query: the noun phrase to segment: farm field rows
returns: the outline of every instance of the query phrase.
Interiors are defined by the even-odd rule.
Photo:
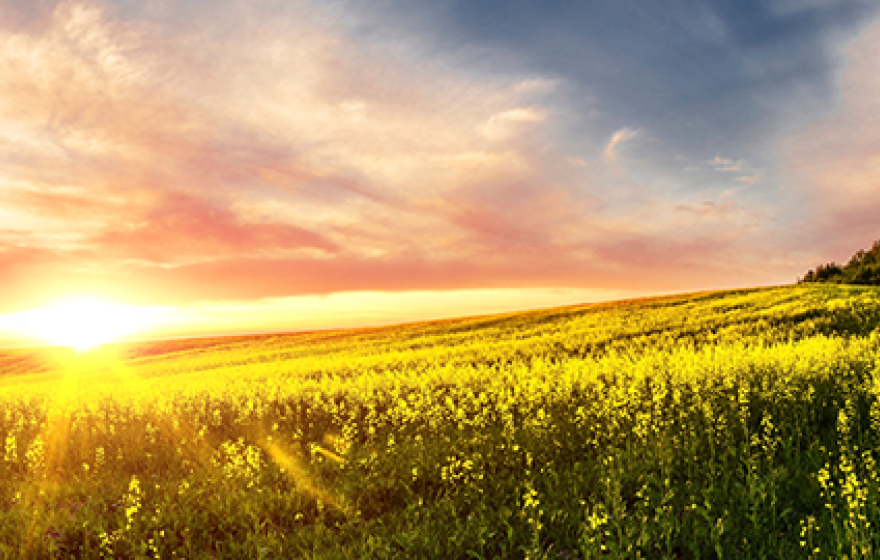
[[[357,330],[157,342],[114,346],[78,356],[62,349],[0,350],[0,558],[12,558],[806,558],[872,558],[880,555],[880,470],[880,288],[833,285],[800,285],[675,296]]]

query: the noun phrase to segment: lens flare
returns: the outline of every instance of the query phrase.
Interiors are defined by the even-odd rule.
[[[58,300],[42,308],[21,312],[7,317],[7,322],[17,331],[26,336],[43,339],[54,345],[67,346],[81,352],[117,340],[121,337],[145,330],[162,322],[166,310],[162,308],[148,308],[121,304],[99,296],[91,295],[81,295]]]

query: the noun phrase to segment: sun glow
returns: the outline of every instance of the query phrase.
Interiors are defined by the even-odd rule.
[[[21,312],[10,317],[13,328],[24,335],[45,340],[55,345],[70,347],[80,352],[108,343],[113,342],[124,336],[145,330],[162,322],[165,312],[164,308],[147,308],[121,304],[99,296],[89,295],[81,295],[57,300],[42,308]]]

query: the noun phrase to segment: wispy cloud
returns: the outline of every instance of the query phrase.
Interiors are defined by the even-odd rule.
[[[806,12],[833,8],[841,6],[863,3],[867,3],[860,0],[772,0],[769,3],[770,9],[774,14],[780,17],[784,17],[797,15]]]
[[[717,156],[712,160],[707,163],[711,166],[713,166],[716,171],[725,172],[734,172],[743,171],[743,160],[736,161],[729,159]]]
[[[880,214],[880,190],[877,185],[880,174],[880,130],[876,125],[880,115],[880,83],[876,80],[880,67],[880,23],[864,32],[847,50],[848,66],[840,84],[842,93],[840,110],[789,137],[785,145],[788,176],[786,184],[792,186],[804,199],[809,216],[811,237],[818,246],[826,247],[843,257],[855,247],[864,247],[877,237],[877,218]]]
[[[710,170],[718,173],[731,174],[734,180],[739,182],[754,183],[761,182],[764,178],[764,170],[753,166],[749,162],[744,159],[734,159],[722,157],[716,155],[713,159],[701,162],[701,165],[693,165],[685,167],[683,171],[690,172]]]
[[[604,147],[604,155],[609,161],[616,162],[618,157],[617,150],[620,145],[635,138],[640,134],[640,130],[627,127],[616,130]]]
[[[754,173],[756,174],[743,176],[737,178],[737,181],[748,183],[754,183],[762,181],[764,177],[762,173]]]
[[[282,6],[271,2],[153,3],[125,8],[97,1],[61,1],[44,14],[36,7],[27,19],[4,19],[0,26],[0,220],[0,277],[9,293],[59,292],[83,287],[136,295],[143,302],[275,297],[345,291],[561,286],[627,289],[687,289],[761,278],[761,254],[742,256],[768,218],[739,197],[696,193],[634,171],[645,162],[624,155],[628,142],[662,147],[668,140],[616,123],[629,122],[596,110],[585,117],[565,101],[566,81],[525,69],[498,77],[462,68],[356,32],[305,1]],[[697,171],[728,173],[730,181],[759,182],[764,172],[746,161],[701,155]],[[575,142],[572,121],[591,128],[585,142]]]
[[[546,114],[544,110],[534,107],[524,107],[520,108],[508,109],[490,117],[484,126],[483,131],[487,138],[494,140],[507,140],[521,135],[524,127],[536,123],[542,122],[545,118]]]

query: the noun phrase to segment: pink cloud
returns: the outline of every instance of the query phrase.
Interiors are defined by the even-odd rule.
[[[336,246],[319,234],[288,224],[242,222],[223,204],[212,204],[209,200],[180,193],[164,193],[164,195],[129,217],[128,223],[105,231],[89,240],[101,254],[144,260],[155,263],[174,263],[189,257],[215,258],[233,255],[271,254],[280,250],[293,251],[303,248],[319,249],[323,252],[335,252]]]
[[[606,244],[594,250],[594,256],[606,260],[590,259],[561,261],[556,255],[521,254],[519,259],[505,259],[500,262],[460,261],[434,261],[399,258],[393,259],[227,259],[167,269],[129,270],[123,277],[137,282],[146,292],[168,294],[162,301],[180,303],[196,300],[221,300],[287,296],[293,294],[325,294],[343,291],[379,290],[386,291],[467,289],[476,286],[496,288],[555,287],[580,287],[588,283],[597,288],[644,290],[683,290],[730,286],[732,277],[745,282],[757,282],[767,270],[733,264],[720,265],[713,263],[730,250],[722,244],[707,242],[673,245],[648,238],[635,238]]]

